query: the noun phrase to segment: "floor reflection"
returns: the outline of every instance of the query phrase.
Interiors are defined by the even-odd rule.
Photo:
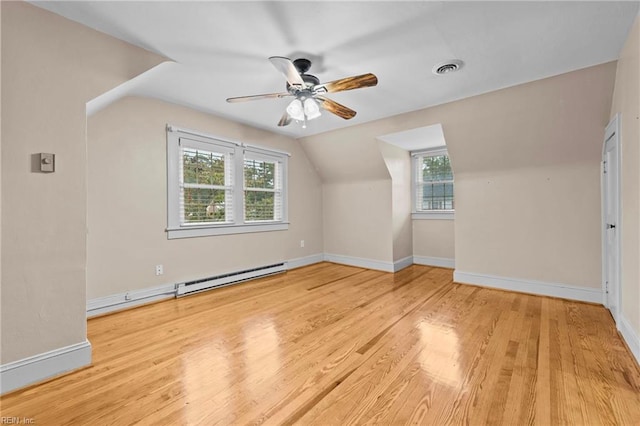
[[[268,392],[269,379],[276,375],[281,366],[280,339],[277,329],[272,319],[263,317],[244,326],[243,330],[244,338],[244,351],[246,375],[251,386],[246,389],[247,393],[255,398],[262,396],[264,392]]]
[[[445,326],[440,326],[424,322],[418,325],[420,332],[420,338],[425,347],[421,353],[419,359],[421,368],[428,376],[431,379],[445,385],[455,387],[461,384],[460,360],[461,354],[458,337],[455,331],[451,327]]]
[[[185,354],[182,364],[184,369],[182,381],[184,386],[186,403],[183,409],[183,419],[188,424],[195,424],[202,419],[202,410],[198,400],[192,400],[195,396],[208,395],[207,403],[215,407],[223,406],[228,410],[233,410],[233,402],[228,400],[230,388],[233,384],[230,380],[232,366],[229,363],[230,354],[223,338],[217,338]]]

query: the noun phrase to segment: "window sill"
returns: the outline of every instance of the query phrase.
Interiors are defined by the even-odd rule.
[[[198,226],[188,226],[177,228],[169,228],[166,230],[168,239],[175,239],[222,235],[249,233],[276,231],[287,230],[289,223],[285,222],[270,223],[260,222],[260,223],[237,225]]]
[[[412,219],[415,220],[455,220],[455,211],[433,211],[431,212],[416,212],[412,213]]]

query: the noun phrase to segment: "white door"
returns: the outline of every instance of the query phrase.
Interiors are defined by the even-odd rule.
[[[603,152],[602,183],[602,214],[603,266],[603,289],[605,293],[605,306],[610,310],[614,320],[618,323],[618,312],[620,304],[620,201],[620,156],[618,116],[617,114],[606,129]]]

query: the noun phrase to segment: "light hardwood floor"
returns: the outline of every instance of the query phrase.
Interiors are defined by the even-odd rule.
[[[493,290],[452,283],[452,270],[414,265],[395,274],[325,263],[320,263],[283,274],[90,320],[87,331],[93,346],[93,367],[2,397],[2,416],[32,417],[40,425],[103,425],[148,424],[152,425],[273,424],[304,424],[337,425],[375,423],[381,424],[476,425],[572,424],[577,425],[640,425],[640,370],[616,333],[612,318],[602,306]]]

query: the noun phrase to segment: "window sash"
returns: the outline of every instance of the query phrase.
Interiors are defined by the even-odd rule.
[[[455,209],[455,200],[453,186],[453,181],[441,181],[437,182],[430,182],[420,185],[416,185],[416,207],[416,212],[445,211],[451,211]],[[442,186],[442,194],[434,194],[433,188],[439,187],[437,186]],[[425,195],[425,188],[432,187],[431,196]],[[451,185],[451,195],[447,194],[447,185]],[[432,206],[427,208],[425,205]]]
[[[234,155],[230,145],[201,142],[186,138],[181,138],[179,153],[179,215],[181,227],[187,227],[233,223],[233,183]],[[195,158],[202,154],[215,158],[222,158],[224,162],[222,171],[223,175],[224,185],[185,182],[185,157],[187,152],[194,152]],[[210,196],[220,191],[224,191],[222,202],[215,202],[215,194],[207,205],[196,197],[196,201],[188,202],[185,197],[189,190],[211,190]],[[224,206],[224,217],[221,221],[216,216],[220,205]],[[188,219],[195,216],[194,220]],[[200,191],[192,191],[196,194]]]
[[[414,199],[413,208],[415,213],[444,212],[451,212],[455,211],[455,186],[454,179],[443,179],[431,180],[425,179],[423,166],[425,158],[432,157],[448,156],[446,150],[439,149],[431,151],[412,153],[413,160],[414,176],[413,184],[414,186]],[[437,195],[425,196],[425,188],[429,187],[434,188],[439,186],[443,186],[442,193]],[[451,195],[447,194],[446,185],[451,185]],[[453,172],[451,169],[451,174],[453,177]]]
[[[244,166],[244,195],[243,200],[244,220],[246,223],[265,222],[277,222],[282,221],[283,201],[282,187],[283,188],[282,162],[276,157],[259,153],[245,151]],[[273,180],[272,189],[269,185],[259,186],[247,186],[247,167],[256,167],[260,162],[265,170],[267,169],[267,164],[273,165]],[[258,197],[247,197],[251,193],[273,193],[273,199],[271,207],[268,201],[266,205],[260,205],[255,202],[248,202],[257,200]],[[270,213],[270,218],[265,217]]]

